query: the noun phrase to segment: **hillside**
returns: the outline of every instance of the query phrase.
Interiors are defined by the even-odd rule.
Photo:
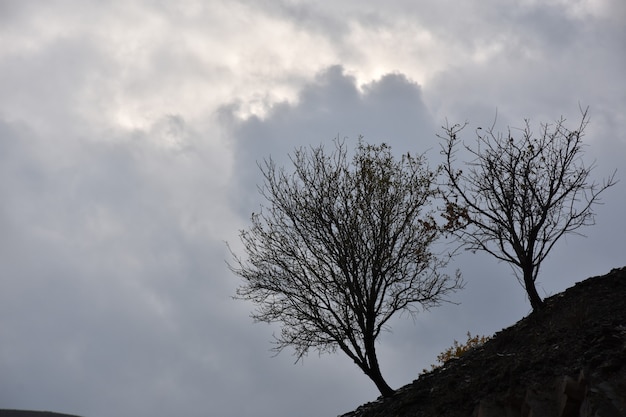
[[[0,417],[79,417],[73,415],[63,414],[46,411],[40,411],[18,410],[0,409]]]
[[[366,404],[340,417],[492,417],[626,417],[626,267],[613,270],[606,275],[590,278],[577,284],[563,292],[546,299],[546,306],[542,311],[533,313],[512,326],[497,333],[485,344],[468,352],[461,358],[449,361],[443,367],[421,376],[412,383],[400,389],[393,397]]]

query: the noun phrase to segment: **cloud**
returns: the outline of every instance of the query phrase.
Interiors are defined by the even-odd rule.
[[[238,109],[236,105],[226,106],[221,110],[221,119],[235,140],[233,149],[235,160],[234,170],[242,183],[241,193],[248,198],[247,208],[258,197],[254,191],[259,183],[259,172],[257,164],[270,157],[283,164],[288,161],[287,156],[297,147],[330,143],[334,139],[346,138],[354,144],[361,134],[366,141],[373,143],[387,142],[399,153],[417,149],[422,153],[434,145],[434,125],[422,99],[420,86],[401,74],[388,74],[378,80],[359,86],[354,76],[349,74],[340,66],[333,66],[319,73],[312,82],[304,86],[294,102],[269,103],[264,116],[252,116],[242,119],[237,117]]]
[[[0,189],[3,195],[0,223],[3,227],[0,260],[2,275],[1,308],[3,344],[0,354],[3,372],[1,402],[15,406],[72,412],[92,416],[103,415],[104,406],[115,415],[153,415],[166,407],[172,414],[196,396],[194,401],[205,401],[198,391],[185,392],[180,378],[192,370],[204,379],[197,384],[210,388],[213,382],[205,380],[210,373],[227,374],[221,361],[213,360],[214,371],[203,360],[208,355],[219,357],[224,348],[208,333],[226,334],[232,324],[223,311],[229,308],[232,286],[222,279],[225,274],[222,222],[228,221],[228,212],[213,199],[224,192],[225,181],[212,169],[219,170],[223,161],[212,161],[211,147],[188,152],[162,147],[137,132],[119,142],[77,141],[73,138],[52,143],[22,125],[3,122],[0,126]],[[156,135],[159,130],[184,136],[192,135],[179,117],[156,125],[150,133]],[[136,401],[147,396],[167,402],[159,406],[159,401]]]

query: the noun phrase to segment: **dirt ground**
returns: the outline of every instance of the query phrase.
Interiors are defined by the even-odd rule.
[[[443,367],[422,375],[412,383],[398,390],[393,397],[366,404],[342,417],[406,417],[410,416],[435,417],[460,417],[502,415],[565,416],[597,415],[602,416],[626,416],[626,267],[613,270],[606,275],[587,279],[561,293],[547,298],[545,309],[531,314],[514,325],[497,333],[485,344],[468,352],[460,358],[449,361]],[[561,391],[566,390],[564,381],[573,381],[578,392],[570,395],[569,400]],[[590,411],[602,408],[603,412]]]

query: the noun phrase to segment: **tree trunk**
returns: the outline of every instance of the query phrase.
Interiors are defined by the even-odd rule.
[[[373,381],[383,397],[390,397],[396,392],[387,383],[384,379],[380,370],[375,349],[375,344],[373,338],[366,338],[365,343],[366,356],[368,359],[367,370],[364,370],[367,376]]]
[[[523,267],[524,285],[533,311],[537,311],[543,307],[544,303],[537,291],[535,286],[535,282],[533,278],[533,265]]]
[[[395,392],[386,382],[383,377],[381,373],[376,362],[376,367],[372,367],[369,371],[368,377],[373,381],[383,397],[391,397]]]

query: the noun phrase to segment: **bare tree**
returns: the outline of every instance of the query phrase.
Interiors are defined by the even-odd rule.
[[[388,145],[366,145],[360,140],[351,164],[344,143],[337,140],[335,152],[325,153],[323,147],[299,149],[291,156],[294,172],[277,167],[271,159],[260,166],[265,180],[261,193],[269,204],[258,213],[253,213],[251,229],[239,232],[248,259],[242,259],[234,254],[231,270],[245,280],[236,293],[239,298],[251,300],[259,306],[252,316],[257,321],[282,323],[281,333],[276,338],[276,352],[292,345],[298,362],[312,348],[320,353],[331,353],[339,349],[349,356],[376,385],[383,397],[394,393],[381,374],[376,353],[375,341],[392,316],[401,310],[416,314],[418,304],[425,309],[439,305],[449,293],[463,286],[460,275],[449,276],[441,272],[450,259],[432,252],[430,248],[443,232],[435,222],[429,204],[437,194],[436,173],[429,170],[423,157],[404,156],[395,160]]]
[[[582,137],[589,121],[588,109],[584,109],[580,124],[573,130],[567,129],[564,117],[552,124],[542,124],[539,137],[532,133],[529,120],[525,120],[525,127],[519,130],[520,136],[515,138],[511,129],[505,134],[494,132],[494,126],[484,130],[478,127],[475,147],[463,145],[471,155],[463,170],[456,168],[456,154],[459,142],[459,132],[467,125],[446,125],[444,129],[442,152],[445,157],[443,168],[450,191],[447,200],[447,212],[456,227],[456,235],[467,249],[484,251],[513,266],[516,276],[525,289],[533,310],[541,308],[544,304],[535,287],[540,266],[556,243],[566,233],[578,233],[579,228],[594,224],[593,205],[599,203],[599,194],[616,183],[615,172],[600,184],[589,179],[596,162],[586,166],[582,159],[583,149]]]

